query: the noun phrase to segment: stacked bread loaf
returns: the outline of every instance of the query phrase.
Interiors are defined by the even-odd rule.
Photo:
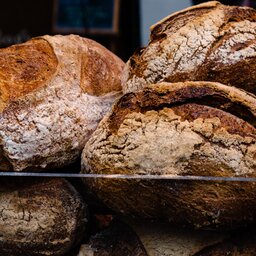
[[[157,84],[136,93],[129,93],[123,96],[114,106],[111,112],[102,121],[95,132],[86,144],[82,157],[82,166],[83,170],[90,173],[172,175],[212,176],[229,177],[254,177],[256,165],[256,132],[255,128],[256,104],[256,98],[241,90],[213,82],[186,82],[173,84],[165,83]],[[176,223],[192,225],[198,227],[234,226],[244,224],[255,220],[256,216],[255,199],[255,183],[238,184],[234,182],[218,182],[148,180],[144,181],[99,179],[86,182],[110,207],[128,215],[167,220]]]
[[[256,223],[256,182],[247,181],[256,177],[256,10],[249,8],[223,5],[214,1],[189,8],[173,14],[152,26],[150,42],[146,47],[134,53],[126,65],[116,56],[94,41],[76,36],[46,36],[35,38],[25,43],[0,50],[0,170],[5,171],[26,171],[39,172],[44,170],[57,171],[73,171],[69,165],[81,160],[81,173],[97,174],[140,175],[141,178],[131,179],[84,179],[82,184],[72,183],[63,179],[17,180],[3,180],[0,199],[0,245],[1,255],[80,255],[182,256],[215,255],[255,255],[255,233],[252,229],[240,230]],[[81,196],[76,190],[81,188],[98,198],[111,210],[111,214],[126,217],[121,221],[115,218],[112,222],[88,228],[89,212],[94,210],[84,202],[86,192]],[[78,248],[82,242],[81,250],[71,252],[72,248]],[[245,234],[240,241],[237,234]],[[144,219],[139,224],[134,219]],[[149,225],[148,220],[157,222]],[[88,239],[90,229],[93,235]],[[243,181],[233,180],[240,177]]]
[[[82,171],[88,173],[130,174],[153,175],[225,177],[255,177],[256,167],[256,97],[248,92],[256,92],[256,11],[250,8],[225,6],[217,2],[208,2],[171,15],[152,27],[151,40],[148,46],[133,55],[127,63],[124,84],[125,95],[117,101],[109,114],[105,116],[85,146],[82,156]],[[117,211],[130,216],[164,220],[176,224],[205,228],[233,228],[237,226],[243,226],[256,220],[256,211],[255,202],[256,196],[255,183],[217,182],[192,180],[188,181],[154,180],[107,180],[99,179],[87,182],[90,188],[111,207]]]
[[[62,168],[78,161],[85,143],[103,116],[110,108],[113,102],[121,93],[121,75],[124,64],[120,59],[98,43],[75,35],[63,36],[58,35],[38,37],[22,44],[16,45],[0,50],[0,171],[27,171],[36,172],[45,170],[58,171],[54,168]],[[79,244],[88,232],[88,215],[86,203],[70,182],[63,179],[25,179],[1,180],[0,211],[0,255],[16,256],[35,255],[70,255],[70,250]]]

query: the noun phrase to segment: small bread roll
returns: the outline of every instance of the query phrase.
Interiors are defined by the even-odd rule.
[[[232,177],[256,177],[256,97],[236,88],[212,82],[185,82],[183,83],[165,83],[157,84],[136,93],[127,93],[115,104],[111,112],[102,121],[87,143],[82,154],[82,172],[87,173],[107,174],[176,175],[209,176]],[[163,219],[176,224],[193,226],[199,228],[215,228],[219,227],[228,228],[247,224],[256,220],[256,184],[252,182],[241,183],[237,182],[187,181],[155,180],[87,179],[83,181],[111,208],[126,215],[154,219]]]
[[[170,15],[151,27],[151,37],[148,46],[134,53],[128,62],[123,80],[124,92],[136,91],[149,84],[165,81],[170,82],[193,81],[213,81],[225,84],[239,87],[256,94],[256,10],[247,7],[227,6],[215,1],[200,4]]]
[[[91,40],[72,35],[66,36],[58,35],[54,36],[44,36],[33,39],[23,44],[16,45],[0,50],[0,169],[19,171],[61,167],[76,161],[80,155],[85,143],[103,116],[110,108],[113,102],[121,94],[121,83],[120,79],[124,63],[117,57],[99,44]]]
[[[7,178],[1,180],[0,195],[0,248],[1,256],[23,256],[27,255],[32,256],[62,256],[67,253],[85,237],[87,224],[87,213],[86,206],[81,197],[70,183],[63,179],[25,179],[19,181]]]

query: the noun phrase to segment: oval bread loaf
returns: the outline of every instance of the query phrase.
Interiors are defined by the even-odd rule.
[[[0,248],[1,256],[22,256],[26,255],[33,256],[49,255],[56,256],[62,256],[69,252],[72,247],[78,244],[85,235],[87,224],[87,213],[86,206],[82,199],[73,186],[63,179],[40,179],[34,180],[28,179],[19,181],[7,178],[9,179],[2,179],[0,190]]]
[[[213,1],[194,6],[171,15],[160,21],[155,25],[151,27],[151,39],[147,47],[139,51],[135,52],[128,62],[125,73],[123,86],[125,93],[138,90],[149,84],[165,81],[170,82],[193,81],[213,81],[242,88],[251,92],[256,93],[256,10],[247,7],[227,6],[220,4],[219,2]]]
[[[212,82],[185,82],[173,84],[165,83],[157,84],[136,93],[127,93],[115,104],[110,114],[105,117],[85,146],[82,156],[82,172],[88,173],[121,174],[181,175],[204,176],[237,177],[256,177],[256,98],[249,94],[236,88]],[[162,219],[178,224],[209,228],[222,227],[233,227],[246,224],[256,220],[255,202],[256,196],[256,183],[204,182],[200,181],[136,180],[119,180],[99,179],[83,181],[109,206],[123,214],[147,218]]]
[[[44,36],[33,39],[23,44],[19,44],[0,50],[0,169],[20,171],[31,169],[37,169],[61,167],[75,161],[80,155],[85,143],[103,116],[110,108],[113,102],[121,94],[121,83],[120,79],[124,63],[117,57],[99,44],[91,40],[72,35],[66,36],[58,35],[54,36]]]

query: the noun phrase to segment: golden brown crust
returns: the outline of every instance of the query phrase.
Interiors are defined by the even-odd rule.
[[[187,103],[189,104],[184,104],[180,106],[176,106],[172,107],[172,109],[176,115],[180,116],[181,117],[181,121],[187,120],[190,122],[192,122],[197,119],[201,119],[203,120],[217,118],[219,119],[219,125],[229,133],[232,134],[240,135],[241,137],[245,137],[249,135],[256,138],[256,129],[246,122],[242,120],[239,118],[234,118],[234,116],[230,114],[212,107],[203,106],[198,104],[192,103]],[[215,130],[218,127],[214,127]]]
[[[25,43],[13,46],[0,50],[0,93],[1,97],[0,104],[1,110],[10,101],[15,100],[45,85],[54,75],[57,69],[58,61],[53,49],[49,43],[42,39],[34,39]]]
[[[106,51],[104,52],[102,51],[98,52],[94,50],[89,49],[86,54],[82,54],[81,73],[81,87],[84,92],[92,95],[99,96],[104,95],[110,92],[118,91],[122,90],[120,82],[120,75],[123,68],[123,64],[120,60],[120,64],[116,59],[115,56]]]
[[[115,99],[121,95],[121,75],[124,64],[119,58],[102,46],[92,40],[73,35],[63,36],[59,35],[51,36],[46,35],[29,41],[23,44],[0,50],[0,139],[1,145],[0,156],[1,160],[0,170],[10,170],[21,171],[27,169],[38,170],[62,167],[75,161],[80,155],[86,141],[97,126],[98,122],[110,108]]]

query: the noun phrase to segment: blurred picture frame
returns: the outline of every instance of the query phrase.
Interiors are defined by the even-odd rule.
[[[53,15],[53,22],[52,27],[53,33],[68,34],[73,33],[78,34],[113,35],[118,34],[119,30],[119,18],[120,0],[54,0]]]

